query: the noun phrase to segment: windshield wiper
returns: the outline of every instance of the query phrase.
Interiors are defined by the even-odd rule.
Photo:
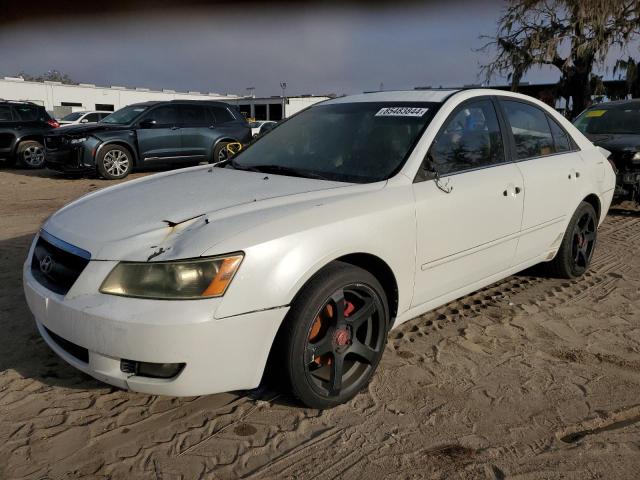
[[[236,164],[233,164],[234,168],[263,173],[269,173],[306,178],[311,178],[323,180],[330,180],[327,177],[318,173],[292,167],[276,165],[251,165],[247,166]]]

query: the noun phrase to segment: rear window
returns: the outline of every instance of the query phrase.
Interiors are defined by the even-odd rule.
[[[584,134],[640,134],[640,105],[630,104],[624,104],[617,106],[594,107],[584,112],[574,121],[574,125]]]
[[[17,115],[18,119],[24,121],[31,121],[44,120],[44,110],[38,107],[30,105],[18,105],[13,107]]]

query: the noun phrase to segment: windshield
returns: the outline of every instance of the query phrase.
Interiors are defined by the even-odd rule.
[[[87,112],[73,112],[62,118],[63,121],[73,121],[77,120],[85,114]]]
[[[294,175],[355,183],[366,183],[385,180],[399,170],[432,117],[439,104],[416,102],[369,102],[321,105],[315,106],[296,115],[281,124],[234,158],[233,165],[236,168]]]
[[[147,106],[137,105],[132,105],[123,108],[109,115],[102,119],[100,123],[115,124],[129,124],[143,112],[148,108]]]
[[[630,104],[624,104],[622,105],[610,106],[603,108],[595,107],[585,111],[574,121],[574,125],[584,134],[640,134],[640,105]]]

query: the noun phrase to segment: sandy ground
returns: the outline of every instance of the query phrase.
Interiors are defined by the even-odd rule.
[[[0,478],[220,478],[329,478],[406,479],[431,478],[498,479],[638,479],[640,462],[640,214],[627,210],[612,211],[600,231],[599,243],[591,272],[577,281],[546,279],[530,273],[515,276],[405,324],[391,333],[383,361],[368,389],[344,406],[325,412],[302,408],[285,395],[266,388],[251,392],[179,399],[130,393],[104,385],[82,374],[58,359],[39,338],[21,290],[21,265],[34,232],[48,215],[78,195],[109,184],[97,179],[68,179],[43,172],[2,170],[0,182]]]

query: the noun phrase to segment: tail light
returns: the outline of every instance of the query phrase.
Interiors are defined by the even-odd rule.
[[[50,119],[46,121],[47,124],[53,128],[57,128],[61,125],[57,121],[53,119]]]

